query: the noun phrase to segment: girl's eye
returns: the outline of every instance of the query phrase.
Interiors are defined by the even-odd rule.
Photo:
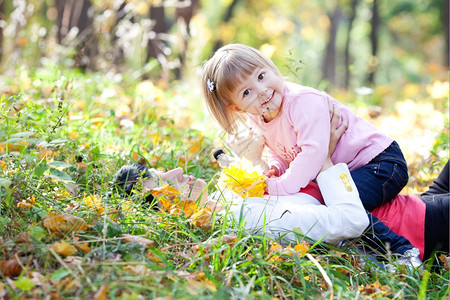
[[[262,73],[258,75],[258,80],[260,80],[264,79],[265,75],[265,73]]]
[[[248,96],[250,92],[251,91],[247,89],[247,90],[244,91],[243,94],[244,97]]]

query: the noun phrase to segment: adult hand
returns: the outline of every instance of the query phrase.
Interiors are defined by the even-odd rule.
[[[345,114],[341,114],[340,109],[335,106],[329,99],[328,101],[330,112],[330,138],[328,154],[323,166],[320,172],[323,172],[335,164],[331,161],[331,157],[335,150],[337,144],[340,138],[348,127],[348,119]],[[342,119],[342,123],[339,125],[341,119]]]
[[[341,113],[340,109],[329,100],[330,118],[330,140],[329,147],[328,156],[331,157],[335,150],[337,144],[340,138],[346,130],[348,126],[348,119],[346,115]],[[342,119],[342,122],[339,126],[339,124]]]

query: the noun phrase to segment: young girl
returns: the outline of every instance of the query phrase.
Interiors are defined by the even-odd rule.
[[[326,159],[330,155],[333,163],[347,163],[365,208],[370,211],[394,198],[406,184],[408,179],[407,166],[400,148],[393,139],[383,134],[367,121],[357,116],[337,100],[323,92],[289,82],[285,82],[281,74],[271,60],[259,51],[249,46],[238,44],[230,44],[221,48],[203,65],[202,84],[208,108],[224,130],[232,134],[237,128],[237,119],[247,116],[253,129],[265,137],[271,169],[266,173],[268,191],[268,195],[288,195],[296,193],[317,176]],[[328,101],[332,102],[348,120],[348,128],[339,141],[333,155],[328,153],[330,122]],[[390,245],[391,251],[402,254],[412,247],[406,239],[388,230],[386,226],[370,215],[372,221],[371,228],[380,240]]]

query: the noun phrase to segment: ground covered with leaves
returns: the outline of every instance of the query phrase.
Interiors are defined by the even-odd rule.
[[[353,241],[339,250],[323,243],[310,244],[300,236],[296,244],[283,246],[264,236],[248,235],[230,220],[177,200],[177,193],[168,188],[160,190],[162,209],[149,209],[143,203],[145,194],[139,193],[124,199],[112,191],[113,174],[125,163],[138,162],[162,170],[181,167],[189,174],[206,179],[212,192],[217,183],[219,168],[211,154],[214,148],[220,146],[220,137],[208,135],[208,123],[201,123],[196,115],[199,94],[189,94],[183,85],[170,88],[156,86],[149,81],[136,82],[118,74],[84,74],[63,70],[52,64],[32,72],[22,69],[1,78],[0,92],[1,134],[0,153],[0,298],[37,299],[91,298],[96,299],[177,299],[201,299],[346,298],[372,298],[413,299],[427,297],[437,299],[448,296],[448,263],[445,257],[438,258],[439,267],[433,269],[429,263],[423,270],[398,267],[393,273],[380,268],[352,250]],[[355,104],[353,108],[396,138],[406,153],[411,177],[407,192],[420,192],[433,181],[448,157],[448,82],[436,82],[424,88],[421,101],[400,97],[393,108],[380,111],[376,105]],[[390,94],[387,90],[373,90],[374,98]],[[186,103],[192,103],[190,111]]]

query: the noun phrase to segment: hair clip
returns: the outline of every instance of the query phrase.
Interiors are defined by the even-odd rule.
[[[210,92],[214,92],[216,90],[216,86],[215,83],[208,78],[207,83],[208,87]]]

